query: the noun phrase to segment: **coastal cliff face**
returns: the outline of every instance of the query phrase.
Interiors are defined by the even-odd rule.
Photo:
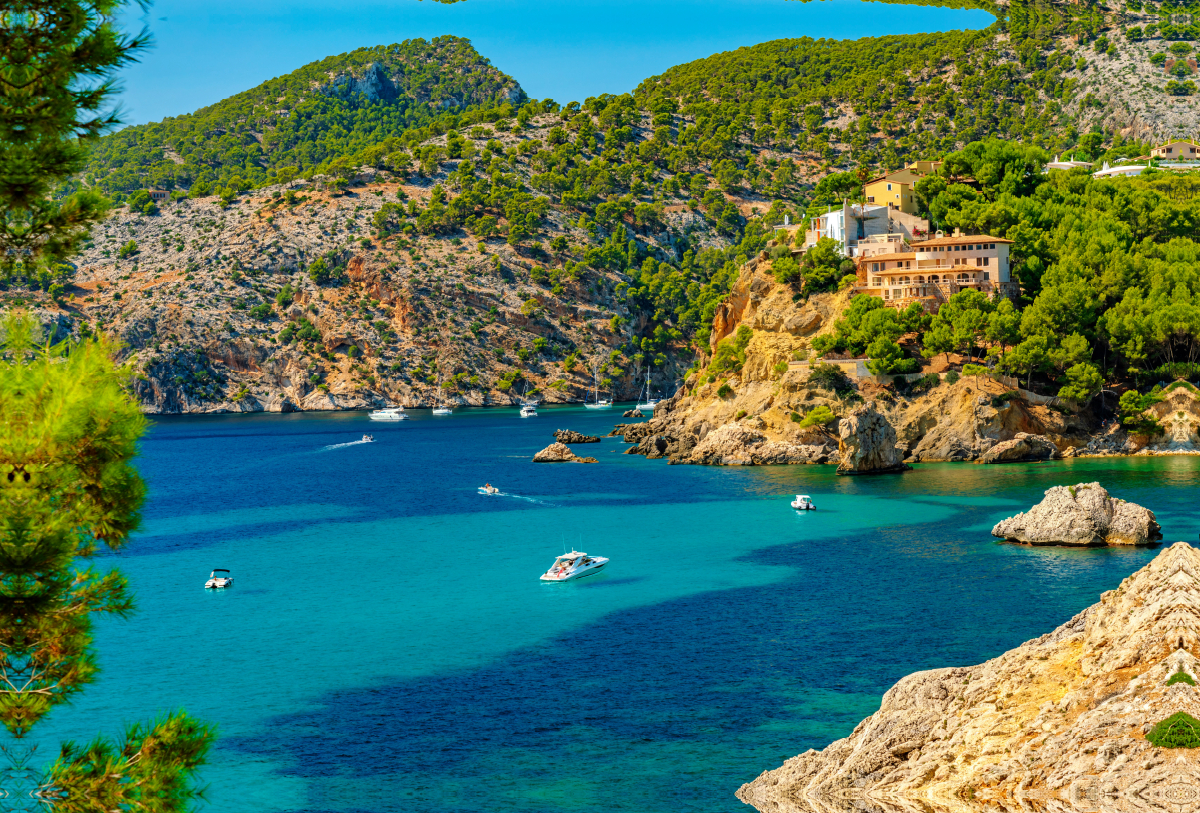
[[[736,796],[763,813],[847,811],[977,811],[990,810],[1169,811],[1176,813],[1194,809],[1200,787],[1200,739],[1179,733],[1161,740],[1162,723],[1177,714],[1200,718],[1200,657],[1200,551],[1178,542],[1060,628],[978,666],[936,669],[907,676],[884,695],[880,710],[822,751],[807,751],[741,787]],[[1155,747],[1150,739],[1188,747]]]
[[[794,287],[776,282],[764,254],[745,265],[730,295],[715,313],[710,350],[715,355],[722,340],[729,342],[744,328],[751,331],[739,370],[714,374],[710,362],[691,375],[676,396],[660,404],[649,421],[616,431],[635,445],[630,452],[670,458],[673,462],[712,464],[837,463],[856,471],[860,467],[844,462],[849,447],[861,458],[863,443],[871,449],[861,470],[877,469],[874,459],[891,461],[877,470],[897,470],[911,462],[962,461],[1012,462],[1071,454],[1091,442],[1097,421],[1091,416],[1051,406],[1053,400],[1010,388],[990,378],[961,377],[956,383],[943,383],[921,394],[906,396],[871,381],[860,381],[853,391],[838,393],[811,382],[804,367],[787,363],[808,355],[812,337],[828,332],[850,299],[850,292],[798,298]],[[869,438],[858,440],[854,425],[842,426],[864,400],[895,436],[885,449]],[[817,423],[818,408],[827,409],[830,420]]]

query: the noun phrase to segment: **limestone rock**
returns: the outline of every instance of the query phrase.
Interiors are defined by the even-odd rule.
[[[843,475],[897,472],[912,468],[903,462],[903,455],[897,447],[895,430],[885,417],[868,404],[862,404],[841,421],[839,428],[839,462],[837,473]]]
[[[997,443],[981,456],[977,462],[986,464],[1058,459],[1061,455],[1057,447],[1047,438],[1022,432],[1017,434],[1013,439]]]
[[[570,462],[597,462],[595,458],[583,458],[576,456],[568,446],[560,442],[556,442],[535,454],[532,462],[539,463]]]
[[[640,418],[644,417],[643,413],[637,409],[631,409],[623,413],[622,417],[629,418]]]
[[[1013,541],[1036,545],[1096,546],[1109,545],[1148,545],[1162,538],[1161,530],[1153,512],[1141,506],[1111,497],[1099,483],[1093,482],[1068,487],[1059,486],[1046,490],[1044,500],[1026,512],[1018,514],[997,524],[992,531],[992,535]]]
[[[600,442],[600,438],[596,436],[585,435],[571,430],[566,430],[560,429],[555,431],[554,435],[559,443],[569,444],[574,443],[596,443]]]
[[[934,669],[906,676],[884,695],[879,711],[860,723],[848,737],[792,758],[737,790],[738,798],[765,813],[834,813],[840,811],[915,813],[969,813],[973,811],[1094,811],[1098,813],[1178,813],[1193,810],[1200,787],[1200,749],[1156,748],[1145,739],[1148,730],[1179,711],[1200,719],[1200,688],[1194,685],[1200,670],[1200,552],[1178,542],[1058,629],[980,665]],[[1188,678],[1167,685],[1181,670]]]
[[[836,453],[832,448],[832,439],[825,445],[800,445],[779,441],[771,441],[760,433],[740,423],[730,423],[717,428],[707,434],[682,462],[716,465],[766,465],[820,463],[828,462]]]

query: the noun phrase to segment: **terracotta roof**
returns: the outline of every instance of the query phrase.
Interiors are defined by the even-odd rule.
[[[947,237],[931,239],[914,244],[914,249],[919,252],[923,247],[938,246],[961,245],[979,243],[999,243],[1010,244],[1015,241],[988,235],[965,235],[958,237]]]
[[[906,168],[882,175],[865,182],[863,186],[867,186],[884,181],[911,185],[925,176],[917,174]]]

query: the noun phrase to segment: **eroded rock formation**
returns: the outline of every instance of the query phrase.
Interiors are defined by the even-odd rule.
[[[554,434],[557,441],[564,444],[579,443],[596,443],[600,442],[600,438],[596,436],[585,435],[571,430],[557,429]]]
[[[1062,457],[1058,449],[1048,438],[1023,432],[1017,434],[1013,439],[997,443],[981,456],[977,462],[987,464],[1018,462],[1055,459]]]
[[[809,750],[740,788],[736,796],[764,813],[856,811],[1090,811],[1115,813],[1194,811],[1200,802],[1200,749],[1155,748],[1145,737],[1156,724],[1179,712],[1200,718],[1200,691],[1194,684],[1200,670],[1200,552],[1178,542],[1060,628],[978,666],[945,668],[913,673],[885,693],[880,710],[822,751]]]
[[[534,455],[533,462],[538,463],[572,462],[589,463],[598,462],[595,458],[577,456],[568,446],[560,442],[555,442]]]
[[[1067,486],[1057,486],[1047,490],[1042,501],[1027,512],[1020,513],[997,524],[992,531],[992,535],[1013,541],[1036,545],[1096,546],[1109,545],[1148,545],[1162,538],[1161,529],[1153,512],[1139,505],[1111,497],[1098,482]]]
[[[897,472],[912,468],[903,462],[903,455],[897,447],[895,430],[885,417],[867,403],[856,408],[839,423],[839,464],[837,470],[838,475],[849,475]]]

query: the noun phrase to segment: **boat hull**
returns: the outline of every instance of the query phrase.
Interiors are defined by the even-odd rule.
[[[568,575],[561,577],[553,576],[548,573],[541,575],[540,580],[547,582],[564,582],[577,580],[600,572],[607,566],[608,562],[606,561],[593,566],[575,571]]]
[[[388,416],[382,415],[369,415],[369,419],[373,421],[401,421],[409,419],[407,415],[392,415]]]

